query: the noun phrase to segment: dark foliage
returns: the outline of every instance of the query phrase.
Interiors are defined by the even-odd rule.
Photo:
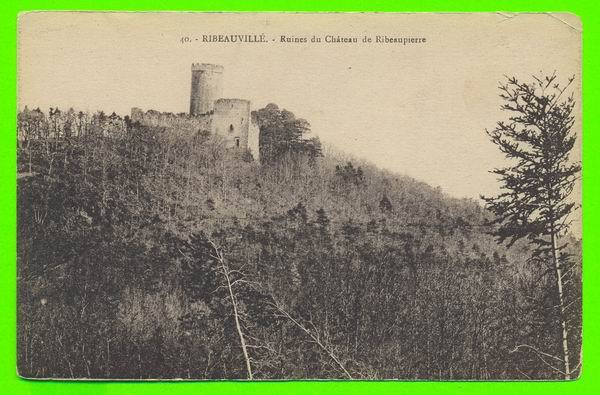
[[[239,338],[244,338],[254,379],[322,378],[495,379],[557,377],[532,354],[511,351],[520,343],[540,347],[556,337],[548,324],[553,301],[546,296],[541,276],[545,269],[525,262],[532,251],[518,240],[510,249],[498,245],[487,233],[486,212],[473,201],[450,199],[437,190],[414,180],[385,173],[367,164],[354,165],[342,158],[283,155],[276,162],[260,165],[230,158],[213,136],[191,136],[145,127],[111,116],[54,111],[52,116],[30,110],[19,114],[18,297],[18,365],[20,374],[28,377],[101,378],[248,378],[248,367]],[[578,256],[579,244],[572,240],[567,248]],[[61,126],[70,123],[69,133]]]
[[[260,130],[259,148],[262,163],[272,163],[280,160],[285,156],[291,154],[301,154],[306,155],[313,160],[317,157],[322,155],[320,140],[316,137],[308,139],[305,137],[310,131],[310,124],[305,120],[300,118],[296,118],[293,113],[285,109],[281,109],[275,104],[272,103],[257,111],[253,112],[253,116],[256,117]]]

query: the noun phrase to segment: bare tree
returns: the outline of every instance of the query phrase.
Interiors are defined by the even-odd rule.
[[[309,336],[314,343],[316,344],[331,358],[344,374],[344,375],[350,379],[353,379],[352,375],[351,375],[335,354],[332,349],[324,344],[316,330],[311,331],[297,319],[293,317],[285,310],[281,304],[276,301],[270,304],[270,305],[276,309],[281,315],[289,320],[296,326]]]
[[[248,352],[248,348],[240,322],[240,315],[236,298],[233,289],[233,285],[237,282],[243,282],[243,279],[238,279],[234,281],[231,280],[231,274],[232,272],[226,263],[221,250],[212,240],[208,240],[213,250],[211,257],[217,261],[219,265],[219,272],[223,275],[232,307],[235,324],[245,362],[246,366],[248,379],[253,380],[252,366]]]

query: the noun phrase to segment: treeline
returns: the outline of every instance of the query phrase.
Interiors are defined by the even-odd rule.
[[[401,379],[538,379],[560,377],[540,361],[540,353],[518,346],[523,345],[559,354],[554,295],[543,285],[551,279],[544,264],[529,265],[530,247],[519,242],[509,249],[496,244],[484,224],[489,215],[474,201],[453,199],[422,183],[322,151],[316,141],[289,150],[305,133],[290,132],[293,139],[262,135],[278,143],[260,145],[272,153],[263,164],[233,158],[217,136],[179,134],[122,120],[122,128],[110,128],[111,122],[89,121],[90,133],[45,135],[20,113],[18,208],[18,361],[20,374],[28,377],[163,378],[215,379],[220,378],[295,379],[309,378]],[[568,287],[572,325],[580,325],[579,272],[577,268]],[[280,125],[305,124],[271,106],[269,112],[283,116]],[[40,128],[52,128],[51,116],[43,114]],[[573,348],[581,343],[577,331],[571,331]],[[572,239],[570,249],[578,256],[579,243]]]

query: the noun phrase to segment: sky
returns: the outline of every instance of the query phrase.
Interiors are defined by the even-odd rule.
[[[73,108],[80,110],[115,112],[126,116],[132,107],[186,113],[189,109],[191,63],[211,63],[224,65],[224,97],[250,99],[255,110],[273,102],[309,121],[316,136],[326,145],[367,160],[380,167],[424,181],[455,197],[477,198],[480,194],[493,195],[499,192],[499,184],[489,170],[507,163],[484,132],[508,116],[500,110],[498,84],[508,75],[531,81],[531,76],[556,73],[562,82],[575,74],[573,89],[576,100],[581,94],[581,24],[576,16],[569,14],[337,14],[111,13],[30,13],[19,16],[19,106]],[[202,35],[264,34],[264,43],[228,43],[202,42]],[[377,36],[426,38],[426,43],[400,44],[362,43],[362,38],[369,35],[374,41]],[[312,35],[323,38],[327,35],[358,38],[359,43],[310,43]],[[307,37],[308,43],[281,43],[282,37]],[[581,133],[580,106],[577,102],[575,132]],[[571,156],[580,161],[579,144]],[[580,196],[579,187],[575,192],[575,200]],[[191,42],[182,42],[182,37],[189,37]]]

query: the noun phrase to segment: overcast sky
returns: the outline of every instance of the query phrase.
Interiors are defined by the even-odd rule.
[[[499,109],[498,84],[506,73],[527,80],[533,74],[556,72],[562,80],[576,74],[575,97],[580,96],[580,22],[574,15],[522,14],[406,14],[402,15],[364,14],[241,15],[180,13],[156,14],[33,13],[21,15],[19,44],[20,106],[47,108],[51,106],[128,114],[132,107],[177,112],[189,111],[190,67],[193,62],[222,64],[224,68],[224,96],[251,99],[254,110],[273,102],[310,121],[314,133],[325,143],[387,169],[414,177],[441,188],[452,196],[477,198],[479,194],[498,193],[498,183],[488,170],[503,164],[504,159],[483,132],[505,116]],[[426,44],[343,44],[279,43],[281,35],[309,38],[328,34],[345,37],[385,35],[396,37],[425,37]],[[265,33],[267,43],[205,43],[193,39],[204,34],[258,34]],[[192,43],[181,44],[182,36],[192,37]],[[580,130],[579,116],[575,128]]]

